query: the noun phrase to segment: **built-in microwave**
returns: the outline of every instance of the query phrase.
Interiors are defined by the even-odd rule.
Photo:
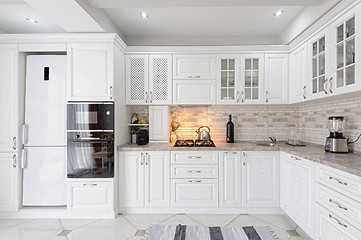
[[[67,130],[70,131],[114,131],[114,102],[68,102],[67,107]]]

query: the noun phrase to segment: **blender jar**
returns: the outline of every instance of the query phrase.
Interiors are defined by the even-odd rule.
[[[342,133],[344,129],[344,117],[342,116],[330,116],[328,122],[328,129],[330,132],[331,133]]]

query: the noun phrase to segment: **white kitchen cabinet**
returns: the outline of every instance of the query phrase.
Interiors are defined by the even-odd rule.
[[[172,104],[172,55],[126,55],[126,103],[129,105],[133,104],[144,105]]]
[[[0,211],[10,211],[15,209],[16,202],[15,199],[17,189],[16,184],[17,161],[17,154],[13,153],[0,153],[0,187],[1,191],[0,198]]]
[[[242,175],[241,168],[241,161],[242,161],[240,152],[219,152],[219,207],[241,207],[241,200],[242,181],[241,173]]]
[[[216,54],[189,54],[187,55],[173,55],[173,79],[178,80],[194,79],[199,80],[208,80],[216,78]]]
[[[361,90],[361,55],[359,50],[361,49],[361,36],[359,36],[361,32],[361,6],[358,5],[332,23],[329,28],[330,30],[330,58],[331,60],[330,65],[331,73],[329,81],[329,90],[331,94],[341,94]]]
[[[299,225],[310,237],[314,237],[314,211],[315,213],[314,204],[315,200],[314,195],[314,185],[315,187],[314,170],[315,166],[313,162],[285,153],[281,153],[281,174],[280,172],[281,180],[281,207],[293,221]]]
[[[149,109],[149,137],[150,141],[167,141],[168,139],[169,134],[168,127],[168,106],[150,106]]]
[[[217,104],[234,104],[240,102],[240,88],[239,65],[239,55],[233,54],[222,54],[217,57],[217,95]]]
[[[173,80],[173,103],[181,105],[186,104],[194,105],[205,104],[214,104],[216,100],[215,97],[215,80]]]
[[[265,54],[265,88],[264,92],[265,100],[264,102],[268,104],[287,104],[288,102],[288,60],[288,54]]]
[[[289,102],[290,104],[294,103],[301,102],[309,98],[309,94],[308,73],[307,75],[308,69],[308,54],[307,42],[294,49],[290,54],[289,65]]]
[[[67,204],[69,212],[70,211],[95,212],[110,212],[114,211],[114,185],[113,181],[95,181],[87,179],[87,180],[82,179],[81,181],[68,179],[67,186]]]
[[[67,101],[109,101],[113,99],[113,43],[72,43],[68,45],[68,68]]]
[[[0,113],[0,152],[13,152],[17,151],[19,144],[18,137],[19,119],[18,121],[19,103],[19,93],[18,78],[17,74],[18,70],[17,55],[17,48],[15,44],[0,44]]]
[[[242,54],[241,59],[241,72],[240,89],[239,98],[241,103],[260,104],[264,103],[264,97],[263,93],[264,91],[264,75],[265,71],[264,62],[265,61],[264,54]]]
[[[242,152],[242,203],[244,207],[278,207],[279,205],[279,152],[274,152],[267,151],[263,152]]]
[[[120,207],[164,207],[170,205],[170,168],[169,151],[152,151],[150,152],[121,152],[119,160],[119,203]]]

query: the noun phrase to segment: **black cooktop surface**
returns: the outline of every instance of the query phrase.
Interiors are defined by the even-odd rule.
[[[174,145],[174,147],[215,147],[215,145],[213,141],[211,140],[195,140],[197,141],[191,140],[177,140]]]

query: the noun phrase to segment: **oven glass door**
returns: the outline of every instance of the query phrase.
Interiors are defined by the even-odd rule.
[[[79,141],[68,141],[68,153],[67,176],[69,178],[114,178],[114,142],[111,140]]]
[[[100,130],[104,131],[109,130],[114,130],[114,103],[68,103],[67,108],[67,130],[75,131],[90,130]]]

